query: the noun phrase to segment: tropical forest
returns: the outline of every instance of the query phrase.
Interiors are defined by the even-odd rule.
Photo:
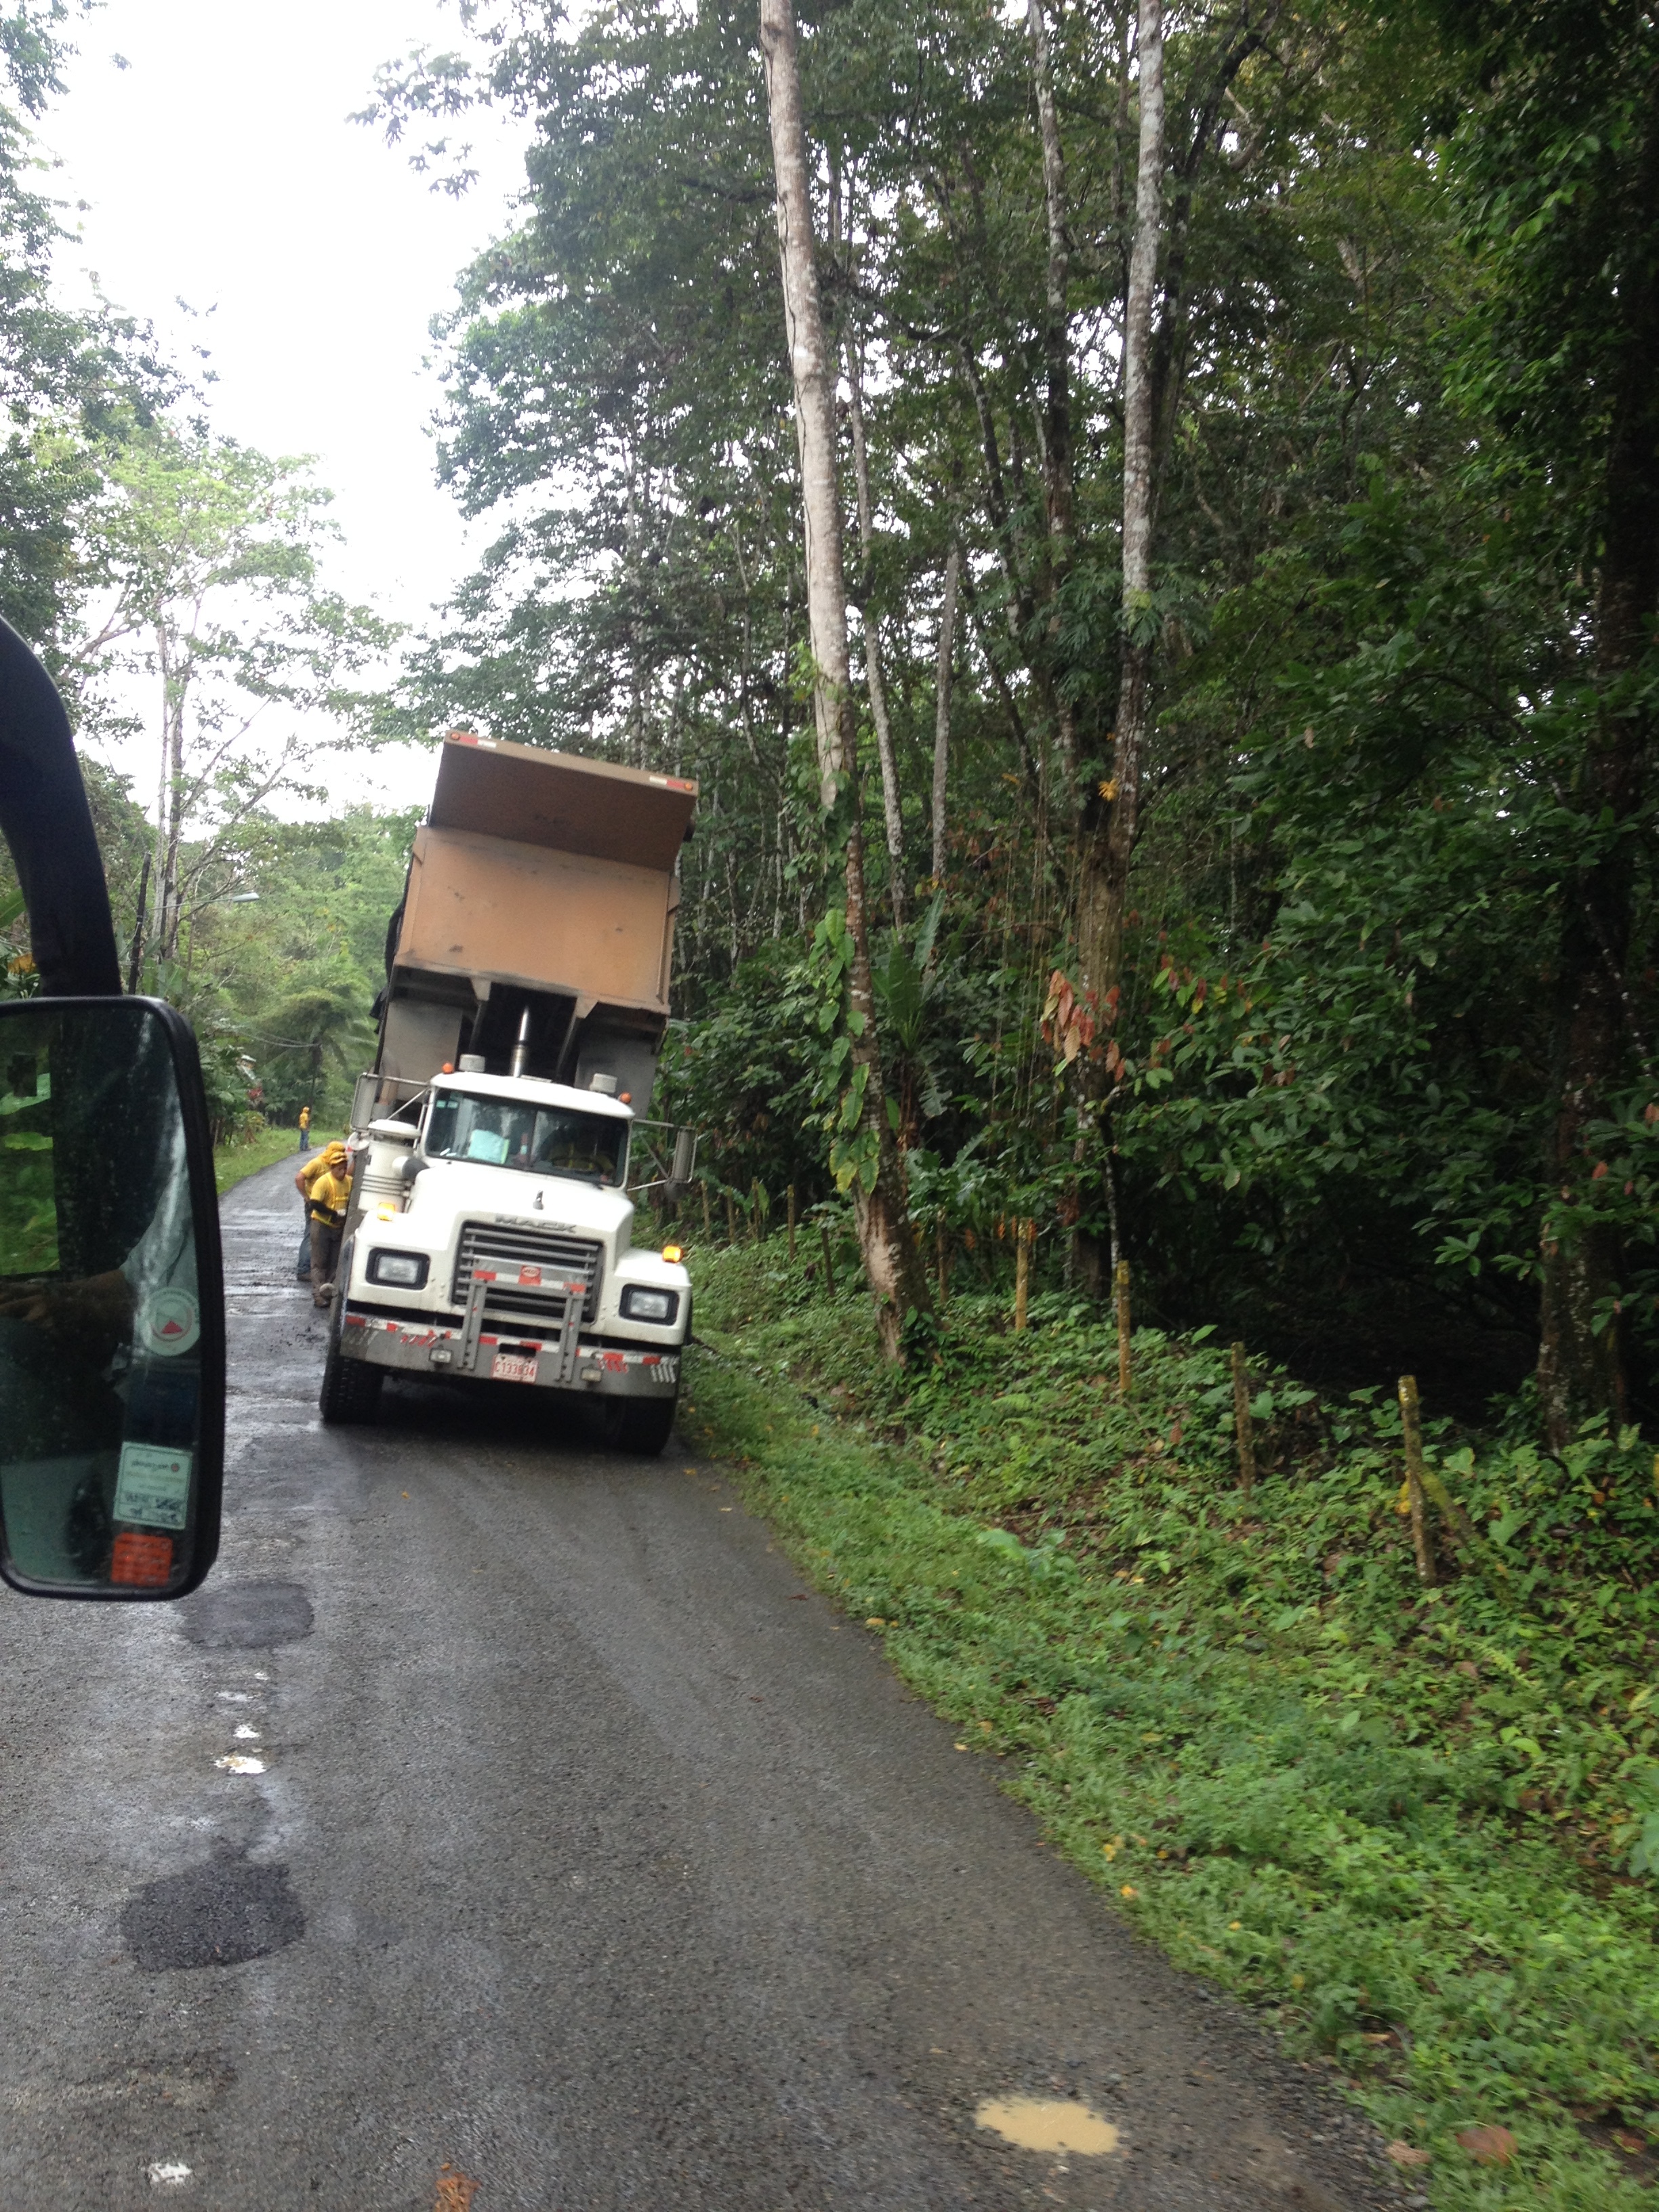
[[[1659,726],[1659,19],[1629,0],[463,0],[448,46],[387,57],[355,121],[381,155],[463,197],[480,118],[517,134],[523,173],[511,221],[429,306],[442,386],[430,465],[483,550],[446,604],[392,616],[332,586],[328,492],[309,465],[239,444],[140,319],[58,304],[57,205],[29,151],[67,31],[61,10],[27,0],[3,26],[0,611],[47,659],[76,721],[130,988],[171,999],[196,1024],[225,1146],[340,1127],[374,1047],[387,933],[423,808],[339,800],[351,761],[462,732],[695,781],[655,1116],[698,1133],[695,1179],[666,1211],[698,1288],[684,1434],[733,1460],[799,1559],[1149,1936],[1259,2014],[1372,2117],[1407,2200],[1455,2207],[1637,2205],[1659,2176],[1659,1098],[1654,743]],[[32,988],[26,918],[11,896],[6,988]]]

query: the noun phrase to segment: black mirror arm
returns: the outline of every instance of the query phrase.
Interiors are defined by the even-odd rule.
[[[46,669],[15,629],[0,618],[0,831],[11,852],[24,896],[41,995],[50,997],[118,996],[123,988],[106,878],[65,709]]]

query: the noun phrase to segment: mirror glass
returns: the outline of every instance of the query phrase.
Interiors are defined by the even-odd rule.
[[[216,1218],[204,1237],[191,1188],[204,1185],[205,1127],[187,1108],[201,1085],[192,1040],[179,1018],[155,1002],[44,1000],[0,1008],[0,1516],[7,1580],[66,1595],[169,1597],[195,1584],[216,1547],[223,1371]]]

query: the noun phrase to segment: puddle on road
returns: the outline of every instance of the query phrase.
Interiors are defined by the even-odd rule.
[[[981,2101],[975,2117],[978,2127],[997,2133],[1016,2147],[1038,2152],[1099,2155],[1115,2152],[1119,2147],[1119,2130],[1087,2106],[1071,2100],[1018,2097]]]

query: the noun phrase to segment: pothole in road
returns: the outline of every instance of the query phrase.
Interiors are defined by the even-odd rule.
[[[1118,2129],[1087,2105],[1065,2099],[1010,2098],[981,2101],[975,2112],[975,2124],[1018,2148],[1038,2152],[1100,2156],[1117,2150],[1120,2138]]]
[[[121,1935],[137,1966],[147,1972],[160,1972],[236,1964],[271,1954],[296,1942],[305,1933],[305,1914],[289,1884],[287,1869],[280,1864],[255,1864],[228,1855],[152,1882],[133,1894],[121,1911]]]
[[[208,1649],[265,1649],[300,1640],[312,1632],[314,1617],[307,1593],[299,1583],[273,1581],[221,1584],[204,1589],[179,1604],[175,1614],[187,1638]]]

